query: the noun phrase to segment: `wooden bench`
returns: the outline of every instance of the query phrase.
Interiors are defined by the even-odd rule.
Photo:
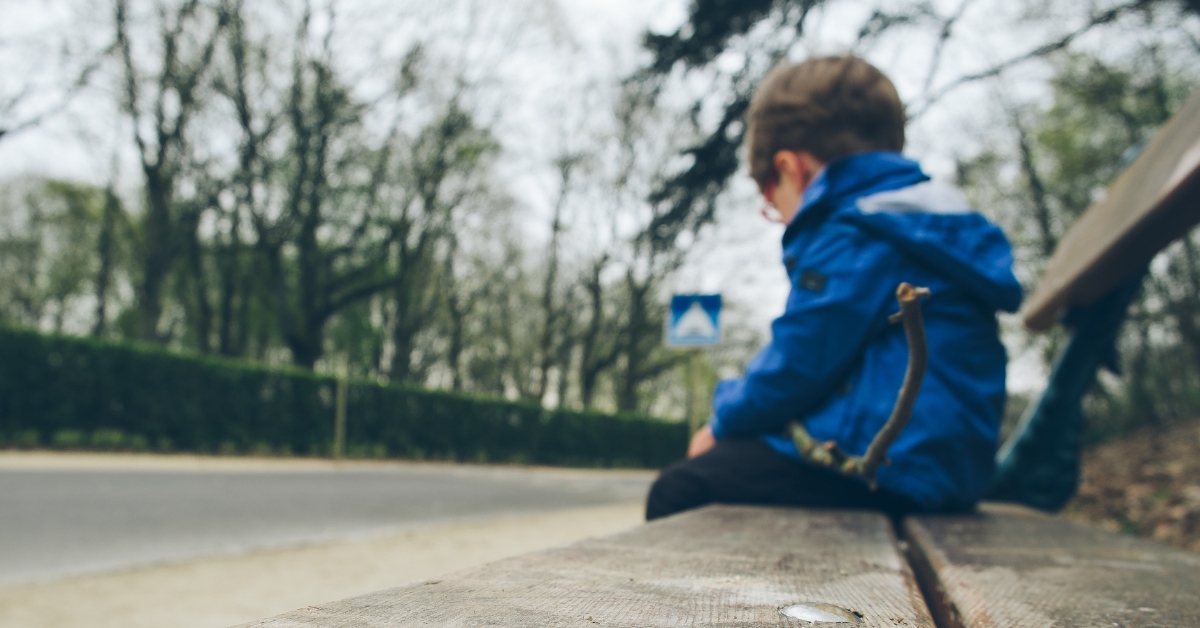
[[[1154,137],[1132,164],[1115,179],[1102,199],[1089,208],[1060,241],[1037,288],[1027,300],[1022,312],[1027,328],[1043,332],[1061,321],[1071,330],[1071,338],[1057,357],[1044,394],[1030,407],[997,456],[997,476],[988,497],[995,499],[1020,502],[1046,510],[1058,510],[1074,493],[1078,480],[1082,418],[1081,399],[1091,386],[1102,364],[1116,365],[1115,345],[1130,302],[1134,299],[1152,258],[1170,243],[1186,235],[1200,220],[1200,90],[1196,91]]]
[[[974,515],[908,517],[903,524],[910,557],[936,621],[940,627],[983,627],[1162,626],[1200,626],[1200,555],[1087,526],[1024,508],[989,504]]]
[[[830,614],[844,608],[844,624],[874,627],[939,627],[1200,626],[1200,556],[1054,518],[1020,507],[987,506],[974,515],[912,517],[904,522],[906,542],[898,542],[888,519],[879,513],[716,505],[643,525],[624,533],[496,562],[483,568],[296,611],[245,626],[261,628],[452,626],[540,627],[557,626],[661,627],[672,626],[808,626],[814,624],[782,614],[792,605]]]
[[[807,510],[717,505],[652,522],[625,533],[497,562],[481,569],[298,611],[250,625],[264,628],[446,626],[608,626],[612,627],[804,625],[781,615],[780,608],[804,602],[827,604],[861,613],[863,625],[929,627],[934,625],[886,517],[878,513]]]
[[[837,624],[950,628],[1112,626],[1200,626],[1200,555],[1075,524],[1022,507],[988,504],[972,515],[910,516],[896,533],[887,517],[877,513],[717,505],[650,523],[625,533],[511,559],[439,579],[303,609],[249,625],[265,628],[423,626],[792,626]],[[1062,241],[1024,315],[1030,329],[1045,329],[1065,319],[1073,334],[1055,365],[1045,394],[1034,404],[998,454],[998,477],[991,496],[1054,511],[1075,491],[1079,463],[1080,399],[1094,379],[1097,367],[1110,358],[1127,309],[1153,255],[1200,221],[1200,95],[1198,91]]]

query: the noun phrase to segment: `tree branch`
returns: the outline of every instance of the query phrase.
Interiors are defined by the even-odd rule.
[[[890,416],[861,457],[848,455],[833,441],[819,443],[811,437],[800,421],[791,422],[790,429],[792,438],[802,456],[810,462],[833,469],[845,475],[863,477],[873,491],[877,486],[875,476],[879,466],[888,463],[886,453],[910,419],[914,405],[922,384],[928,361],[928,349],[920,304],[920,300],[929,296],[931,292],[926,288],[914,287],[907,283],[901,283],[895,294],[901,310],[888,320],[903,323],[909,350],[909,358],[905,376]]]
[[[962,76],[939,89],[925,99],[918,109],[909,116],[909,121],[919,118],[943,97],[966,84],[997,76],[1011,68],[1031,60],[1044,57],[1067,47],[1076,39],[1098,26],[1108,24],[1129,13],[1144,9],[1155,1],[1153,0],[1134,0],[1129,3],[1115,7],[1094,15],[1081,27],[1052,42],[1044,44],[1025,53],[1018,55],[982,71]]]

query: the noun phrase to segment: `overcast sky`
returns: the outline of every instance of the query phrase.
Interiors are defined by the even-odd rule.
[[[427,37],[439,28],[450,34],[442,40],[447,57],[460,52],[490,95],[490,117],[507,152],[499,171],[511,194],[529,210],[531,238],[544,237],[547,213],[556,191],[550,162],[572,129],[586,127],[595,113],[589,110],[588,90],[603,92],[645,59],[638,43],[644,30],[673,31],[686,17],[686,0],[505,0],[473,5],[487,8],[447,17],[443,4],[381,0],[341,0],[338,11],[341,57],[368,90],[376,70],[399,58],[412,38]],[[717,221],[694,246],[691,263],[675,278],[675,291],[723,292],[738,311],[737,316],[765,334],[770,320],[781,311],[788,286],[780,262],[779,228],[758,218],[759,200],[748,177],[738,176]],[[84,92],[62,113],[38,127],[0,141],[0,179],[29,175],[61,177],[104,183],[117,163],[121,184],[133,190],[140,181],[126,126],[100,87]],[[0,0],[0,61],[8,70],[0,78],[0,97],[16,93],[23,84],[35,85],[35,107],[53,103],[57,93],[47,88],[79,68],[77,63],[62,69],[63,41],[76,53],[105,45],[108,4],[75,0]],[[919,158],[934,177],[950,177],[956,155],[968,154],[997,137],[989,110],[998,89],[1017,102],[1045,97],[1046,65],[1029,64],[994,82],[957,91],[910,126],[908,154]],[[1073,26],[1070,15],[1016,28],[997,27],[1017,23],[1022,7],[1018,3],[982,0],[969,4],[932,80],[933,87],[1017,53]],[[928,80],[933,34],[912,28],[859,51],[891,75],[907,103],[918,102]],[[794,55],[845,52],[874,4],[834,2],[810,21],[805,48]],[[1033,359],[1015,363],[1010,384],[1017,389],[1035,388],[1044,376]],[[936,6],[955,11],[959,0],[937,0]]]

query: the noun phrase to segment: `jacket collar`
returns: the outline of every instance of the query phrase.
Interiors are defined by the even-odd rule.
[[[882,151],[857,154],[835,160],[827,165],[804,193],[799,210],[788,225],[783,235],[783,241],[785,245],[800,232],[823,222],[834,210],[859,197],[878,192],[898,189],[929,180],[918,164],[896,152]]]

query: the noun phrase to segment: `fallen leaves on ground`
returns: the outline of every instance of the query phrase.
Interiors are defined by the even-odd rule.
[[[1093,448],[1084,453],[1081,483],[1076,496],[1061,513],[1070,519],[1097,525],[1112,531],[1133,534],[1195,551],[1200,551],[1200,419],[1194,419],[1163,429],[1145,429]]]

